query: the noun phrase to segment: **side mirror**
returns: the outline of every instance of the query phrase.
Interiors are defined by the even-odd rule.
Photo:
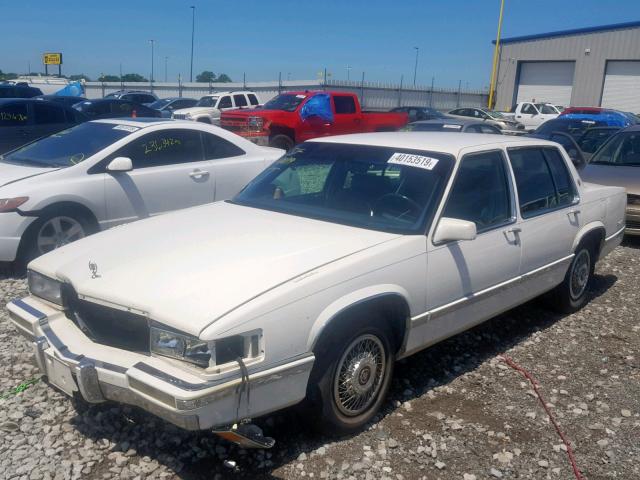
[[[127,157],[116,157],[107,165],[106,170],[109,172],[127,172],[133,170],[132,160]]]
[[[467,240],[473,240],[476,238],[477,234],[476,224],[474,222],[453,218],[444,217],[441,218],[435,231],[433,239],[434,243],[440,243],[452,241]]]

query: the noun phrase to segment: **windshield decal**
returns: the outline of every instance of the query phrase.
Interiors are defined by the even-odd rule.
[[[396,152],[389,158],[388,163],[393,164],[416,167],[427,170],[432,170],[437,164],[439,160],[435,158],[424,156],[404,153],[400,153]]]
[[[112,128],[115,130],[120,130],[127,131],[131,133],[135,132],[135,131],[139,130],[139,127],[130,126],[126,125],[116,125],[116,126]]]

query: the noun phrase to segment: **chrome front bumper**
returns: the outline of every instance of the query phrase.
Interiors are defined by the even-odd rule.
[[[625,232],[628,235],[636,236],[640,236],[640,206],[636,205],[627,205],[626,214],[626,222],[627,224]]]
[[[236,423],[240,418],[257,417],[292,405],[304,399],[308,379],[315,358],[311,354],[289,359],[285,362],[258,370],[259,366],[249,367],[249,385],[252,395],[239,398],[241,375],[232,374],[218,380],[203,380],[193,383],[193,375],[177,376],[175,368],[160,369],[158,359],[126,351],[128,359],[123,360],[116,349],[93,343],[85,337],[81,340],[92,347],[81,351],[92,352],[90,356],[72,351],[58,333],[65,331],[65,336],[84,335],[73,330],[62,313],[32,297],[10,302],[7,306],[11,320],[18,330],[32,342],[36,363],[51,384],[69,395],[78,394],[87,402],[100,403],[109,400],[137,406],[182,428],[189,430],[202,430]],[[105,351],[109,359],[118,358],[121,362],[105,361]],[[139,359],[131,359],[139,355]]]

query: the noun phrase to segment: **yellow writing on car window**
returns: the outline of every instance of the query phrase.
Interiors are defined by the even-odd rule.
[[[174,146],[180,145],[182,144],[181,140],[173,138],[160,138],[155,140],[151,140],[148,142],[142,144],[144,151],[145,155],[148,154],[165,150]]]
[[[27,120],[27,116],[23,114],[18,113],[4,112],[0,112],[0,120],[7,121],[18,121],[23,122]]]

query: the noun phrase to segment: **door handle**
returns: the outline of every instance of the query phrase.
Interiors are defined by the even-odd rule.
[[[571,210],[566,214],[569,216],[573,215],[576,216],[581,213],[581,210],[577,208]]]
[[[189,176],[196,179],[205,178],[209,176],[209,172],[207,171],[197,170],[193,170],[193,171],[189,173]]]
[[[504,231],[506,238],[507,236],[507,241],[509,241],[507,233],[508,234],[513,234],[514,238],[513,244],[518,245],[520,244],[520,234],[522,230],[520,227],[514,227],[508,229]]]

